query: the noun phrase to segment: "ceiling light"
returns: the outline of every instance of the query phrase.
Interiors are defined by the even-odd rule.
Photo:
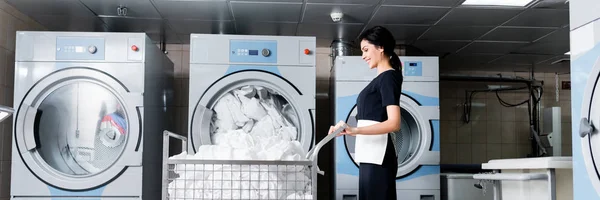
[[[488,6],[525,6],[534,0],[465,0],[462,5],[478,5],[483,6],[487,5]]]
[[[13,113],[13,109],[9,107],[1,106],[0,104],[0,122],[1,122],[5,119],[9,117]]]

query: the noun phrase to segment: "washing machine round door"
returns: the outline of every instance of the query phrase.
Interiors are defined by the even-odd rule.
[[[225,76],[214,83],[203,93],[193,112],[190,137],[194,151],[197,151],[200,145],[215,144],[215,133],[222,133],[231,130],[241,130],[251,135],[272,133],[288,136],[300,142],[306,152],[311,148],[314,134],[314,122],[310,105],[314,105],[314,96],[304,95],[288,81],[274,74],[260,71],[240,71]]]
[[[409,174],[415,170],[422,164],[421,159],[424,152],[428,151],[432,143],[432,130],[429,123],[424,123],[421,115],[418,111],[419,105],[411,98],[403,94],[401,98],[400,107],[401,105],[401,127],[400,131],[392,133],[392,138],[396,152],[398,164],[397,178],[401,178]],[[345,135],[344,138],[346,148],[351,158],[358,168],[358,164],[355,160],[355,143],[356,137]],[[357,114],[356,105],[352,110],[346,121],[350,126],[357,126],[356,116]]]
[[[39,81],[28,91],[17,110],[14,133],[17,148],[21,158],[30,171],[43,182],[58,188],[74,191],[91,189],[104,185],[118,176],[129,166],[139,166],[141,162],[141,154],[134,151],[139,143],[139,120],[136,105],[132,105],[134,95],[129,95],[125,88],[111,77],[103,73],[92,69],[71,68],[50,74]]]
[[[595,64],[586,85],[582,101],[581,116],[579,131],[581,138],[581,147],[584,161],[591,182],[598,193],[600,194],[600,134],[598,129],[600,125],[600,59]]]

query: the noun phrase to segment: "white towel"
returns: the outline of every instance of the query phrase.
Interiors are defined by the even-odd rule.
[[[376,135],[357,135],[355,143],[355,158],[356,162],[361,163],[370,163],[380,165],[382,164],[386,149],[387,145],[387,141],[388,133],[384,134]],[[358,120],[357,127],[362,127],[372,125],[380,122],[375,121],[366,120]]]

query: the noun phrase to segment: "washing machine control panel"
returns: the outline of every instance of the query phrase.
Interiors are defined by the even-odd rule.
[[[405,61],[403,65],[403,68],[404,76],[422,76],[423,66],[422,62],[420,61]]]
[[[271,40],[230,40],[230,53],[229,57],[230,62],[251,63],[277,63],[277,41]]]
[[[105,56],[104,57],[105,42],[104,38],[97,38],[75,37],[57,37],[56,44],[56,60],[104,60]]]

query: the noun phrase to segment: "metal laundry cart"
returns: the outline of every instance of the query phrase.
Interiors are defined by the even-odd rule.
[[[317,174],[324,174],[317,168],[317,156],[320,149],[345,128],[341,127],[323,139],[306,155],[306,160],[290,161],[274,160],[270,161],[262,160],[207,160],[178,158],[178,156],[169,157],[169,141],[171,137],[182,141],[182,152],[186,151],[187,138],[164,130],[163,139],[163,163],[162,186],[162,200],[205,199],[317,199]]]

